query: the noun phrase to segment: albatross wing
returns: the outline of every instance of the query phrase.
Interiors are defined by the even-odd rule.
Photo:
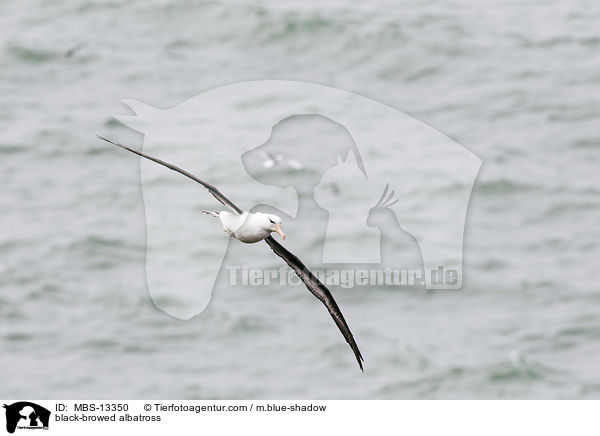
[[[324,304],[342,334],[352,349],[354,353],[360,369],[364,371],[362,362],[363,358],[351,332],[342,314],[340,309],[329,290],[319,281],[317,277],[308,270],[298,257],[293,254],[280,244],[270,235],[265,241],[277,255],[283,259],[294,271],[302,281],[310,292]]]
[[[226,197],[214,186],[200,179],[189,172],[155,157],[146,154],[137,150],[121,144],[98,135],[95,135],[100,139],[145,158],[157,163],[183,175],[201,184],[221,203],[225,206],[228,207],[237,214],[243,214],[242,210]]]

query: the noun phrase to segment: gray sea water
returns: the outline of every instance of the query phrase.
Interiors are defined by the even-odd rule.
[[[0,363],[0,398],[308,398],[375,399],[473,398],[600,398],[600,289],[597,268],[600,251],[600,152],[600,3],[592,1],[476,1],[472,0],[379,2],[233,1],[21,1],[0,4]],[[115,121],[110,114],[127,112],[119,100],[133,97],[159,107],[171,107],[203,91],[236,81],[282,79],[319,83],[365,95],[403,111],[446,134],[484,160],[472,194],[465,232],[463,287],[457,291],[333,289],[365,357],[365,374],[359,372],[348,348],[320,304],[300,286],[218,289],[205,312],[187,321],[177,320],[154,307],[146,283],[146,228],[138,159],[103,145],[93,136],[97,131],[139,147],[143,136]],[[214,180],[225,171],[216,153],[207,150],[206,161],[213,171],[203,177]],[[249,248],[260,261],[280,266],[266,246]],[[162,278],[176,288],[186,278],[166,275]],[[242,185],[229,196],[242,200],[246,194]],[[300,257],[314,258],[309,240]],[[407,188],[418,189],[423,180],[407,180]]]

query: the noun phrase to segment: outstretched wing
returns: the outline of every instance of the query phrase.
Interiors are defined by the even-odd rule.
[[[360,368],[364,372],[362,363],[363,359],[358,347],[338,305],[330,292],[306,266],[302,263],[298,257],[293,254],[275,240],[273,237],[269,236],[265,241],[277,255],[283,259],[294,271],[302,281],[310,292],[322,302],[325,306],[344,337],[352,349]]]
[[[242,214],[244,211],[237,206],[220,192],[216,187],[198,178],[192,174],[174,165],[168,163],[162,160],[146,154],[134,149],[98,135],[95,135],[100,139],[131,152],[135,154],[155,162],[181,174],[201,184],[221,203],[225,206],[228,207],[237,214]]]

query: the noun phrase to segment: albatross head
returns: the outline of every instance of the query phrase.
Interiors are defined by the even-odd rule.
[[[264,229],[270,232],[275,232],[279,234],[284,241],[285,239],[285,234],[282,232],[280,224],[281,222],[281,218],[275,215],[271,214],[264,214],[265,220]]]

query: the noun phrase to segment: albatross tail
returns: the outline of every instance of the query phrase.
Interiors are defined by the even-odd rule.
[[[202,210],[201,212],[212,216],[215,217],[219,217],[220,213],[216,211]]]

